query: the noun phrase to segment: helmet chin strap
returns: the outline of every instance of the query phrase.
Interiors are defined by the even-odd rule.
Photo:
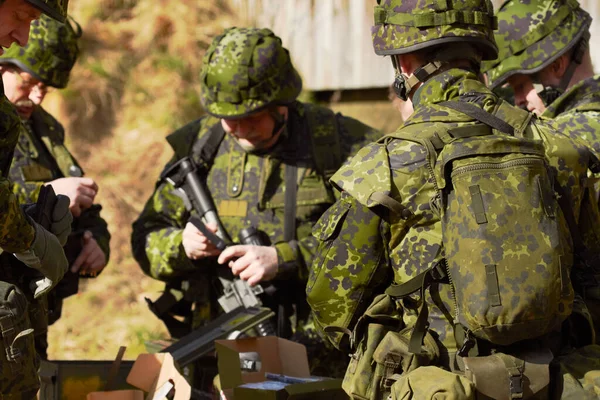
[[[574,49],[570,62],[557,87],[551,86],[545,86],[539,83],[534,83],[534,89],[543,102],[545,106],[549,106],[565,92],[574,74],[577,67],[582,63],[585,53],[588,48],[590,36],[590,32],[585,32]]]
[[[271,134],[271,138],[275,136],[285,125],[286,121],[285,116],[277,111],[272,109],[269,110],[269,115],[273,118],[274,122],[274,126]]]
[[[440,61],[433,61],[423,66],[418,68],[409,76],[401,72],[400,68],[397,67],[395,57],[392,57],[393,63],[396,71],[396,75],[393,86],[396,96],[405,101],[408,100],[409,95],[417,84],[421,82],[425,82],[429,76],[438,71],[442,67],[443,63]]]
[[[428,57],[431,61],[423,66],[416,69],[410,76],[403,74],[396,56],[392,56],[392,63],[396,73],[395,80],[393,86],[396,96],[405,101],[406,101],[412,91],[418,83],[424,82],[432,75],[440,70],[446,63],[460,59],[469,61],[473,70],[478,72],[481,60],[481,56],[468,44],[464,43],[458,43],[450,48],[443,47],[433,50]]]

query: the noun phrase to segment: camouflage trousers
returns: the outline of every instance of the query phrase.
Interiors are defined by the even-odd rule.
[[[29,300],[20,288],[13,284],[0,281],[0,328],[2,336],[0,354],[0,399],[33,399],[39,388],[38,370],[39,360],[34,347],[34,331],[31,325],[29,311]]]

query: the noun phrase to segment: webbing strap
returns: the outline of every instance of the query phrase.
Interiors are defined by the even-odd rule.
[[[577,67],[582,63],[584,55],[588,48],[589,44],[589,40],[591,36],[588,30],[583,33],[581,38],[575,47],[572,55],[571,60],[559,84],[559,89],[565,92],[574,74]]]
[[[194,161],[199,161],[203,163],[205,168],[210,169],[216,155],[218,149],[225,135],[225,132],[220,121],[210,128],[205,140],[200,139],[195,141],[192,148],[192,154],[198,158],[194,157]]]
[[[374,19],[375,25],[387,24],[416,27],[418,28],[436,26],[442,26],[456,24],[481,25],[493,29],[497,29],[497,21],[496,17],[486,12],[477,11],[450,10],[439,12],[430,12],[417,14],[396,12],[381,6],[375,6]]]
[[[296,165],[285,164],[285,189],[284,212],[284,241],[288,242],[294,240],[296,237],[296,208],[297,186],[298,169]]]
[[[418,314],[409,342],[408,351],[414,354],[420,354],[424,338],[428,328],[428,309],[427,302],[425,298],[425,289],[435,282],[447,282],[447,275],[439,262],[434,266],[429,268],[407,282],[399,285],[393,284],[384,291],[388,296],[400,298],[407,296],[420,290],[420,298],[421,306],[419,307]]]
[[[509,383],[509,387],[511,399],[522,399],[524,395],[524,387],[523,376],[525,365],[525,361],[509,355],[502,353],[497,353],[496,355],[503,363],[508,373]]]
[[[410,210],[404,206],[398,201],[387,195],[381,192],[375,192],[370,195],[370,200],[382,205],[388,209],[392,211],[403,219],[406,220],[415,214]]]
[[[497,130],[514,136],[514,128],[505,121],[491,114],[471,103],[460,101],[447,101],[438,104],[463,113]]]

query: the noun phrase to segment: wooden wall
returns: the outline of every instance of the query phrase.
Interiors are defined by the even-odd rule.
[[[305,88],[311,90],[355,89],[381,87],[387,87],[393,80],[393,71],[389,59],[375,55],[372,48],[370,30],[373,19],[373,8],[376,0],[230,0],[244,20],[244,25],[265,26],[271,28],[283,41],[284,46],[290,50],[294,64],[303,77]]]
[[[372,10],[377,0],[228,0],[242,18],[243,26],[269,27],[282,38],[285,47],[289,49],[294,63],[304,79],[304,87],[309,90],[357,89],[387,87],[393,80],[393,71],[389,58],[375,55],[372,48],[370,30],[373,21]],[[600,51],[596,50],[594,44],[600,40],[600,0],[580,0],[581,5],[596,18],[591,28],[592,56],[596,69],[600,71]],[[492,0],[497,8],[504,0]]]

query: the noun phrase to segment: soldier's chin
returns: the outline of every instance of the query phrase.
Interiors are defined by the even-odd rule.
[[[260,152],[266,150],[267,146],[268,140],[264,140],[255,142],[251,142],[245,139],[236,139],[237,142],[240,147],[246,152],[251,153]]]

